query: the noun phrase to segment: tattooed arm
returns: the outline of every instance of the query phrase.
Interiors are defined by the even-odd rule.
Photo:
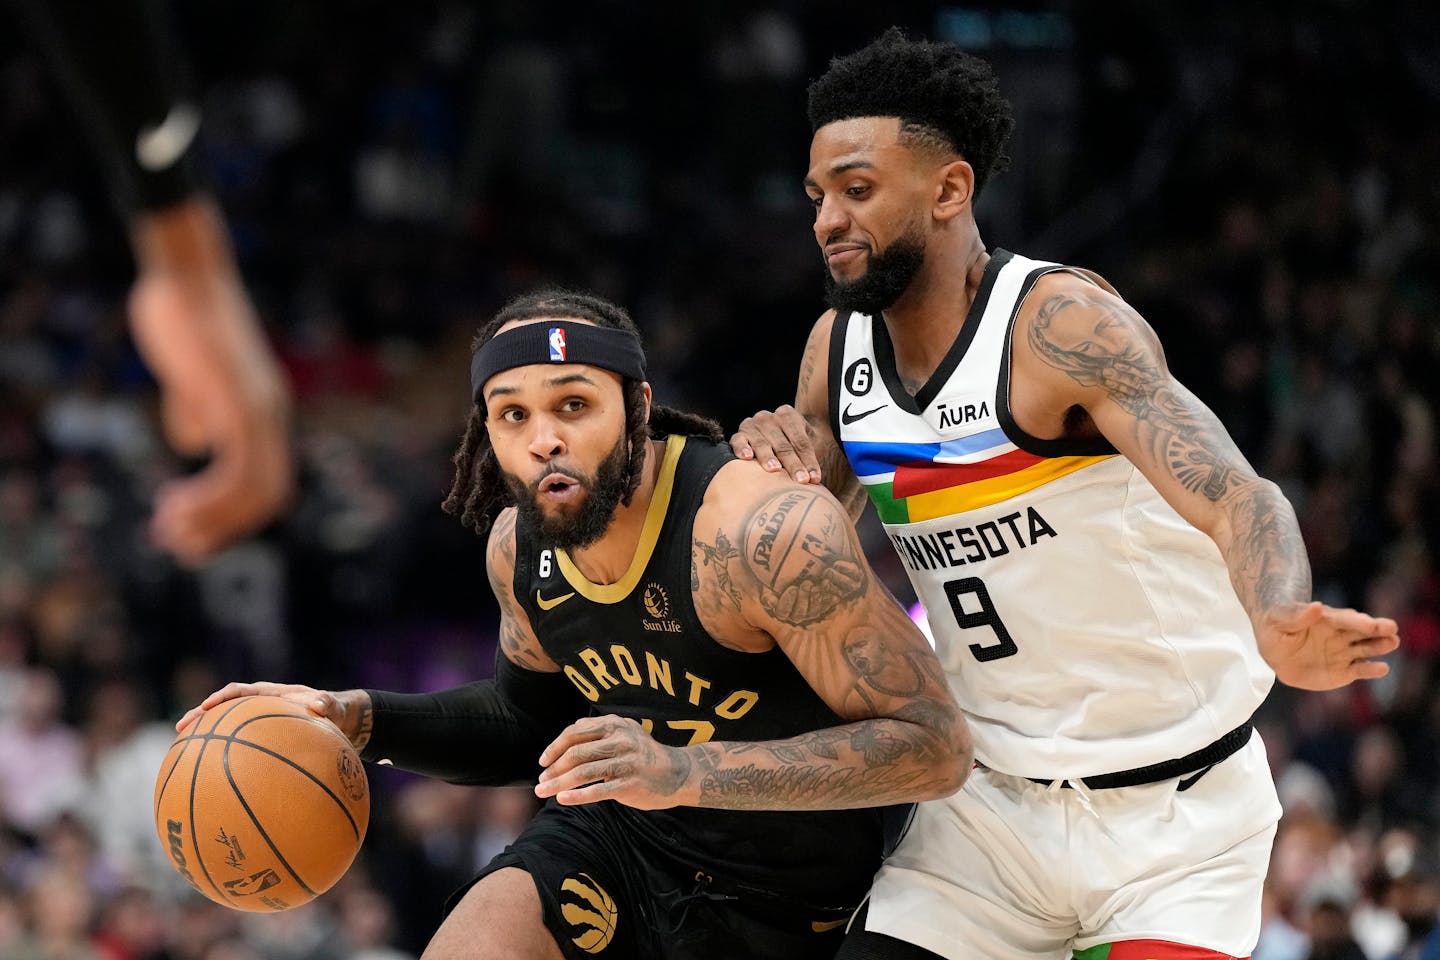
[[[502,511],[496,518],[487,544],[486,563],[488,579],[501,611],[499,637],[501,654],[515,666],[534,672],[557,673],[562,669],[544,651],[530,624],[528,617],[514,596],[513,587],[516,556],[516,510],[512,507]]]
[[[758,742],[704,742],[676,749],[658,744],[631,721],[612,717],[583,719],[547,749],[541,763],[556,761],[543,775],[538,793],[567,804],[612,799],[644,809],[682,805],[735,809],[835,809],[883,805],[948,796],[960,787],[971,766],[971,737],[928,642],[866,564],[853,529],[836,501],[824,490],[792,483],[734,462],[719,473],[694,524],[702,585],[697,607],[706,623],[730,621],[748,639],[735,644],[753,650],[779,645],[816,692],[846,723],[778,740]],[[719,529],[713,540],[700,531]]]
[[[802,483],[822,481],[845,508],[853,523],[858,520],[868,500],[833,432],[829,415],[828,359],[830,335],[836,314],[832,309],[823,314],[812,329],[803,355],[794,407],[785,405],[772,412],[762,411],[742,421],[737,432],[731,439],[732,448],[741,459],[755,459],[772,472],[782,472]]]
[[[1148,324],[1119,297],[1068,273],[1043,276],[1027,300],[1015,335],[1012,401],[1023,396],[1029,419],[1041,423],[1071,422],[1076,408],[1082,409],[1097,429],[1148,478],[1179,514],[1214,540],[1225,559],[1235,591],[1253,623],[1261,652],[1284,683],[1305,688],[1328,689],[1359,679],[1383,676],[1389,668],[1370,659],[1392,651],[1398,643],[1395,622],[1311,602],[1310,566],[1293,509],[1275,484],[1257,475],[1213,413],[1170,375],[1158,338]]]

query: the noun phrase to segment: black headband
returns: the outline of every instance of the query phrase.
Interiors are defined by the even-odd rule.
[[[515,367],[536,364],[585,364],[598,367],[638,380],[645,380],[645,357],[638,337],[624,330],[562,320],[546,321],[525,324],[500,333],[481,346],[472,357],[471,372],[472,400],[478,403],[484,384],[497,373]]]

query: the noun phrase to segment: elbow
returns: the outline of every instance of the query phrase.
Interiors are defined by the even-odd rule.
[[[932,776],[929,780],[930,792],[920,799],[926,800],[946,798],[959,791],[967,780],[974,764],[973,742],[968,724],[958,709],[950,710],[945,722],[935,732],[935,745],[931,764]]]

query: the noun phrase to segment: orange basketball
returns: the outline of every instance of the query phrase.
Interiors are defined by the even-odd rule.
[[[367,777],[355,749],[331,723],[280,697],[254,696],[227,701],[213,708],[175,738],[158,772],[155,794],[156,830],[174,868],[203,895],[230,908],[258,912],[283,911],[308,902],[335,885],[359,852],[368,825],[370,802]]]

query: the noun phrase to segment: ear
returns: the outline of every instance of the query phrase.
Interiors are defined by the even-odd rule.
[[[643,399],[644,397],[644,420],[648,425],[652,404],[652,389],[648,381],[641,384]]]
[[[967,161],[960,159],[946,164],[938,169],[935,184],[935,201],[932,212],[933,217],[938,221],[947,221],[970,209],[975,187],[975,177],[973,169]]]

